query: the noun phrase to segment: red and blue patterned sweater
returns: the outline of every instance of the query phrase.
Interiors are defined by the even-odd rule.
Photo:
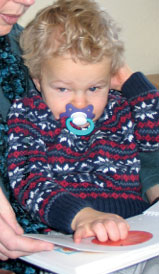
[[[35,219],[37,219],[46,224],[50,227],[65,232],[71,233],[71,222],[75,215],[82,209],[86,207],[91,207],[97,210],[114,213],[126,218],[140,213],[149,206],[141,197],[141,189],[139,177],[140,165],[140,161],[138,155],[140,151],[153,151],[159,149],[159,93],[155,90],[145,91],[138,89],[130,93],[128,92],[124,94],[128,98],[122,97],[117,91],[110,91],[108,103],[103,114],[98,121],[95,122],[95,129],[89,136],[77,136],[69,132],[65,125],[65,117],[59,120],[55,120],[50,110],[44,102],[40,94],[36,91],[31,91],[27,98],[16,100],[11,109],[8,120],[9,132],[8,171],[11,186],[14,192],[15,197],[24,209]]]

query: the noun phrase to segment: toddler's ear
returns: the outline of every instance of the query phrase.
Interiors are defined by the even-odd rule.
[[[41,87],[39,79],[35,78],[33,78],[33,81],[38,91],[41,91]]]

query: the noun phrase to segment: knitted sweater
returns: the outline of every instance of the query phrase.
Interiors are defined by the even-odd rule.
[[[159,149],[159,110],[158,106],[159,98],[159,93],[155,91],[138,93],[140,91],[135,91],[130,95],[128,92],[128,101],[116,91],[110,91],[108,102],[103,114],[98,121],[95,122],[95,129],[89,136],[77,136],[69,132],[65,125],[65,117],[59,120],[55,120],[51,111],[44,102],[40,94],[31,90],[29,98],[16,100],[10,111],[8,124],[9,128],[9,143],[8,170],[11,184],[16,198],[19,202],[33,217],[38,219],[55,229],[71,233],[71,225],[72,219],[82,208],[89,207],[105,212],[115,213],[126,218],[140,213],[149,206],[141,197],[141,189],[139,179],[140,161],[138,157],[138,151],[153,151]]]

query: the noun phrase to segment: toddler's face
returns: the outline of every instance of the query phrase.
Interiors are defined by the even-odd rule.
[[[80,109],[87,107],[89,105],[93,105],[93,112],[95,115],[94,120],[97,120],[102,114],[105,107],[107,103],[108,94],[110,85],[110,66],[111,64],[109,58],[103,58],[103,60],[99,62],[94,64],[88,63],[84,63],[78,60],[75,62],[72,60],[71,55],[60,56],[54,57],[47,61],[43,66],[40,80],[34,79],[36,86],[42,93],[44,100],[54,115],[55,119],[59,119],[61,114],[65,112],[67,104],[71,104],[77,108]]]

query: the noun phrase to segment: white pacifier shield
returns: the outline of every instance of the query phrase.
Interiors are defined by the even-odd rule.
[[[81,112],[76,112],[71,115],[72,121],[76,126],[81,126],[86,124],[87,122],[87,115],[85,113]]]

